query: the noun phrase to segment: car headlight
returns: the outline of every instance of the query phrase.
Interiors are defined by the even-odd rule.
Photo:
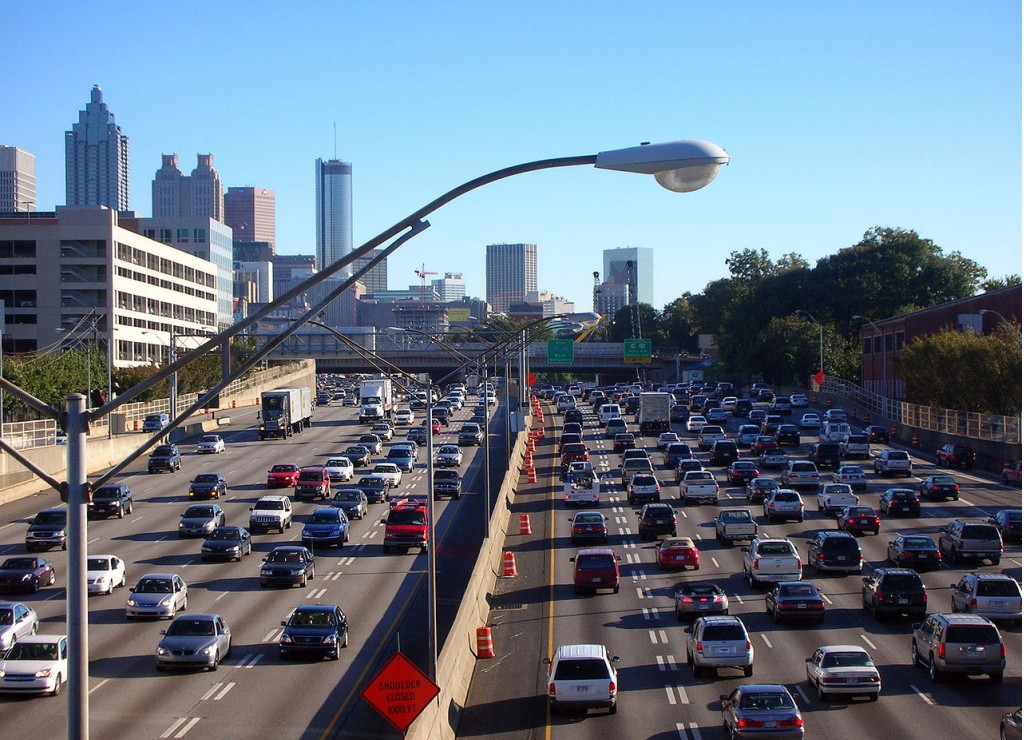
[[[337,635],[327,635],[324,639],[325,642],[329,644],[333,644],[333,643],[337,642]]]
[[[30,581],[33,576],[33,574],[24,574],[21,579],[23,581]]]
[[[160,603],[161,606],[167,606],[171,604],[173,600],[173,595],[170,595],[163,598]]]
[[[261,570],[261,576],[272,576],[273,574],[273,570],[271,569],[265,568]]]
[[[282,635],[281,642],[284,643],[292,643],[293,639],[291,635],[287,633],[286,633]]]
[[[164,656],[168,654],[168,652],[166,648],[159,646],[158,646],[156,650],[156,654],[159,656]]]
[[[298,576],[303,575],[304,571],[303,569],[295,569],[297,570],[293,570],[289,573],[293,576]]]
[[[227,548],[228,553],[229,552],[235,552],[240,550],[240,546],[236,545],[233,545]]]
[[[205,647],[199,652],[202,654],[207,656],[212,655],[214,651],[214,647]]]
[[[48,668],[37,670],[34,677],[39,678],[46,678],[50,676],[52,672],[52,669]]]
[[[209,546],[204,545],[201,549],[202,552],[212,552],[213,548]],[[233,549],[237,549],[235,548],[230,548]]]
[[[137,606],[137,601],[133,598],[129,598],[126,603],[126,606],[130,606],[132,607]]]

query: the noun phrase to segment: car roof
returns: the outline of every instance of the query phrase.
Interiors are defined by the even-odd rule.
[[[306,547],[298,545],[280,545],[274,547],[270,552],[281,551],[304,551],[308,549]],[[336,510],[332,507],[329,508],[333,511]]]
[[[153,573],[148,573],[140,577],[139,581],[147,579],[173,579],[175,576],[175,574],[159,572]]]
[[[261,501],[290,501],[289,497],[281,495],[265,495],[260,497],[257,501],[258,504],[260,500]]]
[[[716,615],[712,616],[702,616],[697,619],[705,624],[743,624],[742,620],[737,616],[729,615]]]
[[[574,644],[570,645],[563,645],[558,647],[555,655],[556,659],[597,658],[603,658],[607,652],[606,648],[600,644]]]
[[[36,634],[34,635],[26,635],[18,639],[18,642],[35,644],[52,642],[56,640],[67,639],[67,634]]]
[[[604,555],[615,556],[615,552],[610,548],[586,548],[577,551],[576,556],[578,557],[586,555]]]
[[[839,645],[830,645],[820,646],[816,649],[823,652],[867,652],[866,649],[858,645],[848,644],[841,644]]]

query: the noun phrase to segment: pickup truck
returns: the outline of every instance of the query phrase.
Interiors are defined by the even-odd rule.
[[[716,541],[730,544],[739,540],[752,540],[757,536],[758,527],[750,511],[746,509],[723,509],[717,517],[713,518],[716,530]]]
[[[752,588],[761,583],[770,583],[802,579],[802,562],[796,548],[787,538],[761,538],[755,537],[748,547],[743,548],[743,572]]]
[[[565,481],[563,491],[563,500],[566,506],[589,505],[598,505],[600,501],[600,482],[596,474],[592,470],[588,472],[583,471],[579,472],[569,473]]]
[[[726,436],[724,430],[721,426],[713,425],[706,425],[697,434],[698,448],[703,451],[710,450],[715,441],[725,440]]]
[[[859,497],[854,494],[850,485],[838,483],[822,484],[817,497],[817,510],[828,515],[833,515],[846,507],[859,504]]]
[[[719,485],[710,471],[702,470],[700,471],[691,471],[686,473],[679,485],[679,497],[684,505],[691,502],[696,503],[710,503],[717,506],[719,494]]]

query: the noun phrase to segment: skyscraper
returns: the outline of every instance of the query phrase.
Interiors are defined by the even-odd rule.
[[[537,246],[533,244],[492,244],[486,246],[486,297],[494,312],[499,313],[507,312],[512,304],[523,302],[528,292],[537,290]]]
[[[352,222],[352,164],[338,160],[318,160],[316,162],[316,247],[317,267],[323,270],[339,259],[351,253],[353,249]],[[341,279],[351,276],[352,270],[350,265],[335,277]]]
[[[603,292],[609,294],[626,294],[627,304],[645,303],[653,306],[653,250],[649,248],[622,247],[603,251],[604,280],[608,287]]]
[[[91,98],[85,109],[79,112],[79,119],[65,135],[66,173],[66,204],[70,206],[102,205],[118,211],[127,211],[129,207],[129,140],[115,123],[113,115],[102,100],[102,91],[98,85],[93,85]]]
[[[465,297],[466,293],[466,288],[464,279],[462,273],[458,273],[446,272],[443,278],[435,279],[431,281],[432,286],[442,302],[458,301]]]
[[[377,293],[388,290],[388,275],[387,258],[384,258],[362,276],[359,281],[363,283],[367,293]],[[352,273],[357,272],[381,254],[382,250],[374,249],[362,257],[356,259],[351,266]]]
[[[272,253],[276,251],[276,218],[275,191],[267,188],[251,187],[229,187],[224,197],[224,222],[233,229],[234,241],[238,243],[265,242],[271,246]]]
[[[154,218],[208,218],[224,223],[224,194],[220,176],[213,167],[213,154],[197,154],[197,166],[189,176],[184,176],[178,168],[178,158],[176,154],[162,156],[162,168],[157,171],[152,184],[152,209]]]
[[[23,212],[37,211],[36,195],[35,156],[25,151],[12,146],[0,146],[0,213]]]

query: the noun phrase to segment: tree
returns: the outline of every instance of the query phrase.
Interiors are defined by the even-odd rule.
[[[980,292],[986,292],[1021,284],[1021,276],[1018,274],[1010,274],[999,278],[992,278],[982,281],[979,286]]]
[[[623,307],[616,312],[612,321],[607,328],[605,341],[614,343],[621,342],[628,338],[652,338],[659,325],[659,314],[651,305],[644,303],[639,304]]]

